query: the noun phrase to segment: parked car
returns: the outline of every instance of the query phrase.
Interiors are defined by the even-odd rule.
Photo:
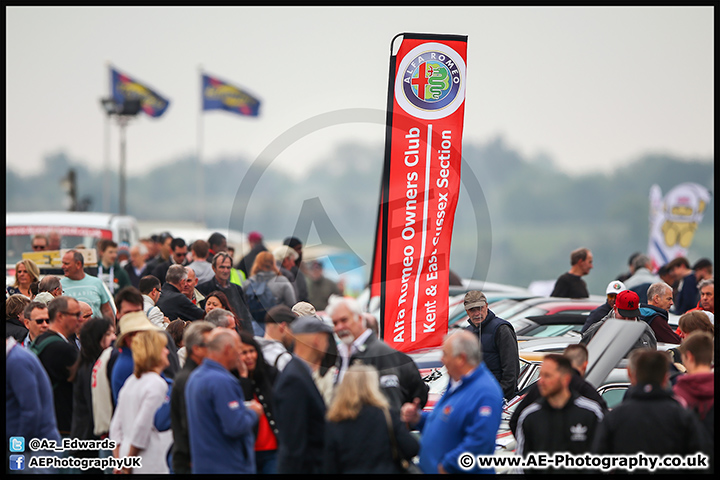
[[[515,327],[518,340],[528,340],[538,338],[558,337],[567,336],[580,336],[580,331],[586,320],[589,312],[575,313],[575,311],[563,311],[554,314],[531,316],[524,319],[526,323]]]
[[[464,327],[467,323],[468,316],[464,307],[464,293],[450,297],[449,305],[448,326],[452,328],[456,326]],[[490,308],[495,305],[504,300],[523,301],[534,297],[530,292],[524,289],[512,291],[482,291],[486,296]]]
[[[495,302],[489,302],[489,309],[498,316],[510,322],[515,329],[517,335],[523,335],[527,328],[539,325],[537,321],[528,318],[547,315],[566,314],[586,315],[605,302],[605,297],[593,296],[587,299],[572,299],[555,297],[507,298]],[[452,328],[464,328],[467,324],[468,315],[463,311],[462,315],[456,317],[448,324]]]

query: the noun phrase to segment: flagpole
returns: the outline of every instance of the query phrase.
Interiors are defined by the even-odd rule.
[[[110,114],[106,112],[104,130],[104,170],[103,185],[102,212],[110,212],[110,173],[111,169],[110,154]],[[108,75],[111,76],[110,69],[110,64],[109,60],[106,64]],[[110,91],[110,96],[112,96],[112,91]],[[111,80],[109,84],[113,84]]]
[[[197,142],[198,146],[197,155],[197,178],[199,183],[198,202],[197,200],[198,210],[198,221],[203,225],[205,224],[204,215],[205,196],[204,181],[204,174],[202,162],[203,134],[203,120],[202,79],[202,66],[198,67],[199,71],[200,87],[201,92],[197,123]]]

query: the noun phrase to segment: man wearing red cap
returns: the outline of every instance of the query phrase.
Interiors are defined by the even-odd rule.
[[[587,329],[583,335],[580,343],[587,344],[607,320],[611,318],[632,321],[637,321],[641,314],[639,308],[639,298],[638,294],[630,290],[626,290],[617,294],[616,300],[612,311],[604,318]],[[638,348],[645,348],[653,350],[657,350],[657,341],[653,331],[647,323],[640,321],[645,327],[645,331],[632,348],[631,350]]]
[[[267,251],[266,247],[263,243],[263,237],[259,232],[253,231],[248,236],[248,242],[250,246],[250,250],[238,263],[236,267],[239,270],[245,273],[246,278],[250,278],[253,264],[256,257],[260,252]]]

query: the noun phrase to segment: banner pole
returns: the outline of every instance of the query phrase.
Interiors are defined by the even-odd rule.
[[[198,205],[197,217],[200,224],[205,225],[204,213],[205,207],[205,199],[204,174],[202,158],[203,140],[203,101],[202,92],[203,84],[202,80],[203,72],[201,64],[198,68],[201,94],[197,122],[197,157],[196,161],[197,179],[199,184],[198,199],[197,205]]]

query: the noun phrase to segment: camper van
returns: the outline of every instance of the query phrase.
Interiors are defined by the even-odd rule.
[[[23,253],[32,251],[32,239],[35,234],[43,234],[50,237],[55,237],[59,243],[49,247],[55,250],[83,247],[87,249],[93,249],[100,239],[111,239],[120,244],[132,245],[139,240],[139,231],[136,219],[131,216],[89,212],[49,212],[40,212],[6,213],[6,274],[8,278],[14,275],[14,267],[23,257]]]

